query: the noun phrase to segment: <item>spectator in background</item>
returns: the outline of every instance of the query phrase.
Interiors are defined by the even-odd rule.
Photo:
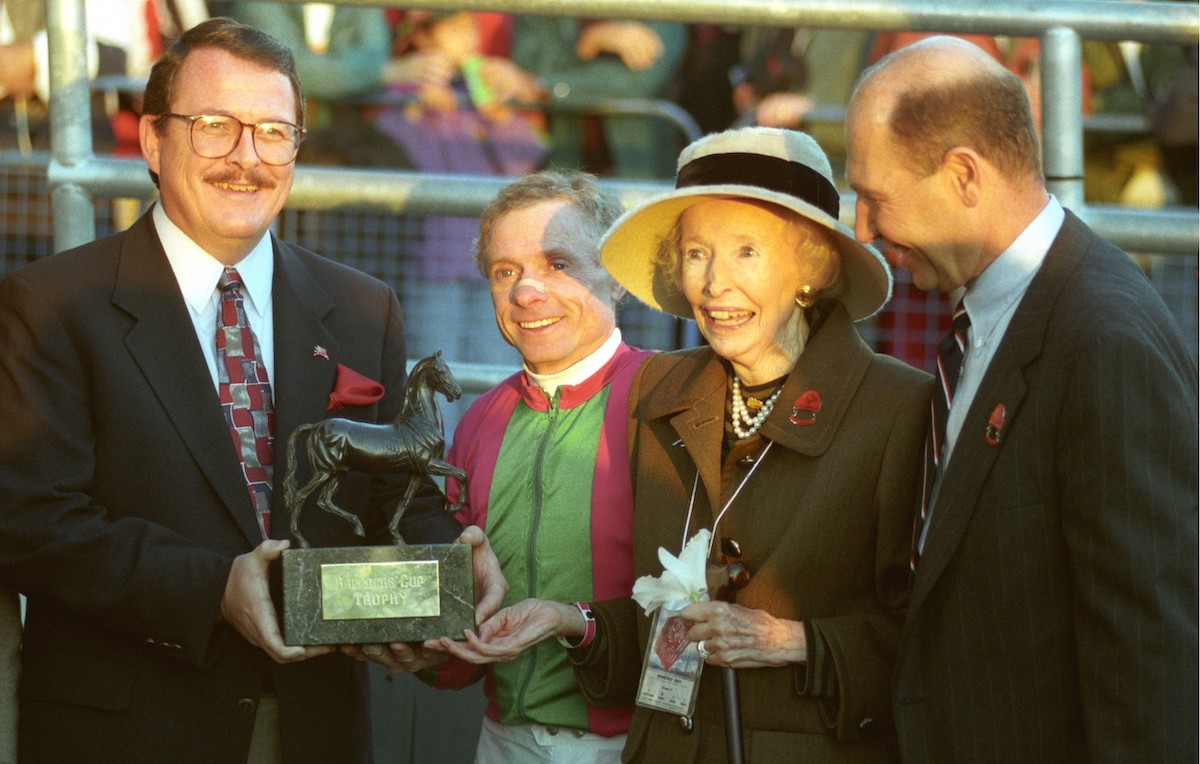
[[[0,125],[0,148],[18,148],[26,152],[50,149],[48,45],[43,3],[39,0],[0,0]],[[207,18],[204,0],[93,0],[85,4],[89,76],[121,75],[133,78],[144,78],[162,50],[164,39],[176,36],[184,29]],[[111,109],[97,93],[92,100],[93,149],[103,153],[123,146],[137,153],[136,119],[131,101],[124,112]]]
[[[405,105],[382,108],[374,119],[377,127],[406,151],[420,170],[435,173],[520,177],[540,167],[547,152],[536,119],[518,106],[539,100],[536,80],[501,55],[487,55],[479,26],[480,15],[465,11],[451,12],[405,11],[396,32],[400,56],[394,59],[393,76],[405,79],[390,86],[390,93],[409,100]],[[418,238],[402,268],[405,280],[423,285],[408,296],[408,306],[415,314],[454,316],[452,321],[430,321],[409,327],[409,338],[422,355],[440,348],[450,360],[510,364],[517,359],[512,349],[478,330],[494,321],[483,281],[469,254],[479,225],[476,218],[425,216],[420,221]],[[503,40],[490,43],[504,47]]]
[[[718,132],[732,126],[799,128],[816,105],[842,106],[854,81],[864,64],[865,49],[871,37],[869,32],[696,24],[691,27],[676,99],[691,113],[705,133]],[[809,74],[808,57],[821,61],[819,70]],[[840,145],[840,129],[835,146]]]
[[[470,485],[460,520],[486,527],[510,585],[506,604],[537,596],[571,603],[577,619],[584,624],[592,600],[629,596],[632,584],[632,496],[627,453],[628,393],[633,375],[647,354],[623,343],[615,322],[615,304],[625,294],[599,263],[599,241],[621,210],[618,202],[600,193],[589,175],[545,172],[528,176],[503,189],[481,216],[475,263],[489,281],[496,322],[505,341],[519,350],[524,368],[475,402],[457,428],[447,460],[467,471]],[[531,646],[510,662],[480,666],[454,659],[437,671],[437,686],[457,687],[486,676],[487,707],[476,762],[618,762],[633,709],[627,704],[601,708],[584,700],[563,646],[548,640]],[[451,640],[441,640],[440,648],[471,659],[476,656]],[[449,499],[458,496],[456,484],[447,486]]]
[[[671,96],[695,120],[702,134],[722,131],[732,125],[738,115],[733,105],[731,74],[740,63],[739,42],[743,34],[742,27],[734,25],[694,24],[688,26],[688,37],[684,55]]]
[[[812,34],[806,31],[775,28],[748,28],[742,35],[742,59],[729,75],[733,86],[731,97],[739,117],[735,125],[798,128],[803,117],[812,106],[812,99],[804,92],[809,80],[805,53]],[[793,105],[789,108],[783,108],[784,103]]]
[[[307,99],[331,100],[374,91],[380,87],[384,66],[390,56],[391,35],[382,9],[341,5],[333,3],[305,3],[241,2],[233,5],[231,11],[238,20],[267,32],[290,48],[296,58],[296,68]]]
[[[1151,133],[1157,140],[1163,156],[1163,169],[1178,191],[1180,203],[1196,206],[1200,200],[1197,173],[1200,160],[1198,153],[1198,91],[1200,87],[1200,51],[1196,44],[1174,48],[1174,59],[1154,68],[1160,74],[1149,81],[1150,99],[1148,106],[1148,117]],[[1170,46],[1157,46],[1153,51],[1147,51],[1147,55],[1157,60],[1173,58]]]
[[[864,66],[873,34],[867,31],[827,29],[789,29],[776,27],[695,25],[692,30],[676,100],[691,113],[705,132],[715,132],[731,126],[760,126],[796,129],[801,127],[819,142],[837,171],[844,156],[841,113],[855,80]],[[819,66],[809,66],[811,61],[819,62]]]
[[[1166,202],[1168,190],[1160,170],[1163,163],[1160,150],[1154,135],[1139,127],[1121,128],[1086,129],[1083,138],[1085,199],[1090,202],[1115,203],[1143,207],[1160,207]],[[1148,81],[1161,83],[1162,69],[1176,64],[1179,46],[1164,46],[1169,52],[1165,59],[1155,54],[1161,51],[1160,46],[1131,42],[1085,41],[1081,45],[1082,68],[1079,83],[1083,116],[1141,116],[1152,99]],[[1017,38],[1010,41],[1009,49],[1001,60],[1022,79],[1029,94],[1035,120],[1040,131],[1042,102],[1041,86],[1040,41],[1035,38]]]
[[[779,30],[775,28],[748,28],[742,38],[742,63],[733,74],[735,106],[741,116],[736,124],[796,129],[801,127],[815,138],[828,155],[838,175],[845,153],[841,125],[841,111],[847,101],[854,82],[866,63],[867,50],[872,38],[872,33],[859,30],[820,29]],[[825,117],[814,119],[823,109],[828,110]]]
[[[508,56],[511,46],[511,17],[500,13],[444,12],[410,10],[398,12],[392,60],[384,73],[394,92],[416,94],[418,106],[424,110],[445,113],[467,103],[493,123],[507,123],[515,106],[534,106],[544,99],[536,78],[515,65]]]
[[[229,9],[231,17],[268,33],[291,49],[308,103],[308,131],[301,159],[305,162],[363,167],[412,168],[416,166],[408,153],[377,129],[371,121],[372,107],[353,101],[378,95],[388,80],[392,41],[391,31],[382,8],[320,3],[235,2]]]
[[[576,110],[610,99],[666,99],[673,79],[678,72],[686,43],[686,26],[677,23],[597,20],[521,15],[514,22],[512,61],[539,78],[546,93],[551,147],[550,163],[561,167],[599,169],[585,160],[606,153],[612,175],[628,178],[672,178],[676,148],[680,141],[678,129],[668,121],[654,117],[614,115],[599,118],[599,135],[590,129],[596,121],[581,118]]]

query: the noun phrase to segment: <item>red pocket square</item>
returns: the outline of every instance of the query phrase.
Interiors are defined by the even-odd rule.
[[[350,406],[362,406],[374,403],[382,398],[385,392],[385,388],[382,384],[363,375],[340,363],[337,366],[334,388],[329,397],[327,411],[335,411]]]

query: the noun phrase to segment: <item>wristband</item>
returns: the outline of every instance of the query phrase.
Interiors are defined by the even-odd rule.
[[[584,621],[584,634],[577,643],[572,643],[566,636],[561,636],[557,637],[560,644],[569,649],[578,649],[588,646],[594,639],[596,632],[596,624],[595,617],[592,611],[589,603],[577,601],[569,604],[574,605],[578,610]]]

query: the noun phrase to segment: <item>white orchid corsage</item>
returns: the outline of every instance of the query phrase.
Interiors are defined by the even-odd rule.
[[[706,564],[712,533],[707,529],[702,529],[684,545],[682,552],[676,558],[664,548],[659,548],[658,555],[664,569],[661,576],[642,576],[635,581],[632,593],[633,598],[644,610],[647,616],[664,605],[668,610],[680,611],[690,603],[704,601],[708,598],[706,574]]]

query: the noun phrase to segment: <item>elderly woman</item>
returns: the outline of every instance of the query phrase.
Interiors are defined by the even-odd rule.
[[[567,643],[585,694],[596,702],[640,699],[622,758],[642,762],[718,762],[726,760],[726,693],[722,667],[737,669],[742,742],[748,762],[895,760],[889,685],[907,595],[913,524],[930,394],[929,376],[869,350],[852,322],[873,315],[890,296],[890,273],[878,253],[859,244],[837,218],[839,199],[827,159],[810,136],[782,129],[746,128],[704,137],[686,148],[680,158],[676,189],[627,212],[606,235],[601,260],[628,291],[657,309],[695,320],[708,346],[654,356],[641,367],[631,390],[631,457],[635,505],[634,564],[638,577],[661,574],[660,548],[674,555],[703,528],[712,532],[711,560],[740,565],[736,601],[701,601],[681,609],[687,648],[705,662],[691,708],[676,714],[645,706],[639,680],[680,653],[632,600],[598,602],[589,608],[526,600],[496,615],[457,650],[484,659],[502,659],[523,645],[552,634]]]

